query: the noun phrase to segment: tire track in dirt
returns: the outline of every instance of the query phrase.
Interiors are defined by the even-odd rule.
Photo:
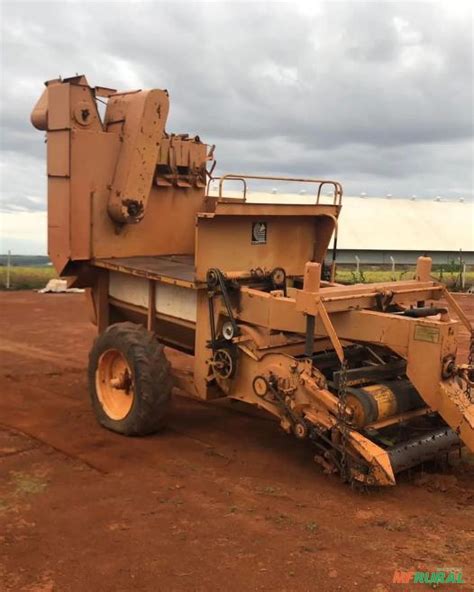
[[[26,357],[46,362],[50,362],[56,363],[61,366],[70,365],[75,368],[83,368],[83,363],[81,363],[76,359],[65,356],[66,355],[45,351],[44,349],[18,342],[8,340],[3,337],[0,340],[0,352],[15,354]]]
[[[104,475],[109,474],[106,470],[94,465],[87,460],[77,455],[72,454],[61,448],[25,430],[0,422],[0,429],[25,437],[40,445],[48,448],[63,456],[75,461],[79,462],[92,470]],[[26,449],[17,452],[23,452],[34,449],[36,447],[33,447]],[[0,455],[1,456],[10,456],[8,455]]]

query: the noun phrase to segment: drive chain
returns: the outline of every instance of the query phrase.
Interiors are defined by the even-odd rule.
[[[348,432],[349,430],[346,419],[347,397],[347,361],[344,359],[341,364],[338,387],[338,426],[341,436],[341,445],[340,476],[343,481],[351,481],[351,473],[347,463],[347,448]]]

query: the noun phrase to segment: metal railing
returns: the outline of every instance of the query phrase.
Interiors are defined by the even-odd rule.
[[[333,192],[332,197],[333,201],[333,205],[341,205],[343,192],[342,186],[339,182],[332,180],[306,178],[284,177],[256,175],[238,174],[231,173],[210,179],[209,184],[213,181],[219,180],[219,191],[218,198],[220,201],[223,197],[223,186],[226,181],[241,181],[243,185],[243,200],[245,203],[247,196],[247,180],[266,180],[288,182],[307,183],[317,185],[317,190],[315,196],[317,205],[320,204],[322,190],[324,186],[329,185],[333,188]]]

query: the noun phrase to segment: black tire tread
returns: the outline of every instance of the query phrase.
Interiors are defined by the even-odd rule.
[[[99,423],[110,430],[129,436],[140,436],[153,433],[161,429],[164,425],[173,386],[173,381],[170,371],[170,365],[164,353],[164,349],[153,334],[140,325],[129,322],[123,322],[112,325],[96,338],[89,355],[89,369],[88,373],[89,389],[94,410]],[[108,348],[118,348],[126,357],[132,369],[135,387],[135,398],[132,408],[127,416],[121,420],[113,420],[105,412],[96,394],[95,376],[98,360],[101,354]]]

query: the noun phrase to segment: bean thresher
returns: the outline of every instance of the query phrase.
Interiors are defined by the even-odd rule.
[[[343,286],[321,272],[341,213],[342,187],[337,181],[307,178],[284,180],[307,184],[315,190],[313,203],[256,203],[247,200],[247,184],[253,176],[237,174],[220,176],[218,192],[208,191],[215,151],[195,136],[165,132],[170,99],[166,90],[118,92],[107,88],[90,86],[84,76],[49,81],[31,116],[34,127],[47,132],[49,254],[59,274],[72,278],[75,285],[85,287],[98,335],[90,353],[89,386],[94,410],[101,425],[125,435],[144,435],[158,430],[164,423],[173,383],[200,400],[233,399],[257,407],[276,419],[285,431],[315,446],[315,459],[329,472],[339,472],[344,479],[364,484],[393,485],[396,473],[464,445],[474,451],[473,366],[456,360],[458,328],[462,322],[472,335],[470,321],[443,285],[431,279],[431,258],[419,258],[414,280]],[[194,369],[191,376],[171,370],[163,345],[194,355]],[[225,195],[229,181],[239,181],[243,188],[241,197]]]

